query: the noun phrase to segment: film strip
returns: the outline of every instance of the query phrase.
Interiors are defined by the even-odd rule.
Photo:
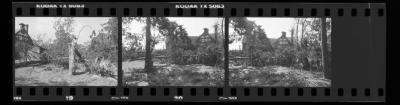
[[[82,3],[69,2],[61,3],[22,3],[14,2],[12,8],[14,20],[13,27],[16,33],[12,36],[17,40],[17,20],[24,20],[18,18],[52,18],[61,17],[86,18],[90,17],[113,18],[117,20],[117,34],[118,43],[116,55],[118,55],[116,63],[117,71],[114,85],[108,86],[82,86],[78,85],[74,86],[64,86],[47,84],[43,85],[32,85],[16,84],[17,81],[24,81],[17,77],[17,61],[14,61],[13,82],[13,89],[14,101],[134,101],[172,101],[193,102],[204,101],[208,102],[231,101],[257,102],[262,101],[305,101],[324,102],[328,101],[377,102],[385,102],[386,68],[385,57],[386,39],[386,8],[384,3],[338,3],[334,4],[322,3],[249,3],[214,2],[206,3],[202,2],[190,3],[173,2],[169,3]],[[124,78],[122,45],[123,47],[123,37],[124,20],[129,17],[140,17],[144,18],[151,17],[177,17],[192,18],[196,17],[207,18],[220,18],[222,34],[223,50],[223,57],[228,58],[230,53],[228,48],[232,29],[232,21],[236,18],[326,18],[331,20],[331,53],[332,72],[329,85],[319,86],[274,86],[252,85],[234,86],[232,82],[241,81],[242,79],[235,80],[230,73],[234,73],[228,65],[232,62],[226,59],[223,60],[221,85],[183,86],[139,86],[136,82],[134,86],[126,85]],[[18,41],[13,40],[14,47]],[[17,59],[16,54],[13,59]],[[28,25],[32,27],[36,26]]]

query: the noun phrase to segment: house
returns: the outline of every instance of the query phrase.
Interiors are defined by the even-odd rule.
[[[39,60],[43,60],[43,54],[46,49],[34,43],[31,37],[29,36],[28,31],[28,25],[26,24],[20,23],[20,30],[15,33],[15,49],[16,59],[34,60],[38,61]]]
[[[192,41],[192,45],[197,48],[197,47],[206,45],[211,44],[221,45],[222,47],[223,43],[223,35],[218,34],[220,33],[215,34],[217,33],[208,33],[208,29],[206,28],[205,27],[203,34],[202,34],[199,36],[189,36],[189,37]]]
[[[258,30],[253,32],[251,35],[245,36],[242,42],[243,47],[242,50],[248,51],[252,49],[258,49],[264,51],[273,51],[274,49],[270,40],[264,32],[259,28]]]
[[[180,32],[173,43],[166,43],[167,48],[167,52],[169,52],[172,63],[177,64],[196,64],[215,65],[222,61],[221,60],[220,58],[221,56],[218,49],[223,49],[223,35],[213,33],[209,33],[207,28],[205,28],[203,33],[199,36],[189,36],[184,32]],[[179,50],[175,48],[180,48],[186,51],[189,51],[189,56],[187,55],[182,58],[182,50]],[[203,52],[203,53],[197,53],[199,52]],[[204,53],[208,53],[204,55]],[[172,39],[167,39],[170,40]]]
[[[220,45],[222,48],[223,44],[223,35],[213,33],[209,33],[207,28],[204,28],[204,32],[199,36],[190,36],[184,35],[178,36],[178,40],[176,46],[176,47],[193,50],[206,45]],[[171,45],[167,44],[166,43],[167,48],[170,48]]]
[[[286,36],[286,32],[282,32],[281,38],[280,36],[274,43],[275,48],[289,47],[293,45],[293,44]]]

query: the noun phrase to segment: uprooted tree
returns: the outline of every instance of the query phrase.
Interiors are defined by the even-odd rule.
[[[106,23],[100,24],[103,28],[96,34],[93,30],[92,35],[90,35],[91,40],[85,55],[91,65],[89,68],[90,72],[96,73],[101,75],[103,76],[107,76],[116,78],[117,74],[117,61],[118,57],[117,55],[118,49],[117,51],[118,43],[118,22],[117,18],[109,18]]]

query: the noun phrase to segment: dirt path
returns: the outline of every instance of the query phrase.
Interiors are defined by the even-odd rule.
[[[63,69],[59,67],[57,67],[51,64],[44,64],[46,65],[42,65],[34,67],[24,67],[16,68],[15,71],[15,85],[18,86],[116,86],[117,84],[117,80],[113,78],[109,77],[102,77],[97,75],[86,73],[81,74],[77,75],[70,75],[67,69]]]

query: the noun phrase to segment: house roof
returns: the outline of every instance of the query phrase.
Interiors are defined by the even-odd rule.
[[[191,41],[193,45],[197,45],[197,44],[196,40],[201,36],[188,36]],[[221,43],[223,42],[222,38],[223,39],[222,35],[218,35],[217,38],[218,42],[222,42]],[[213,33],[208,34],[212,37],[211,38],[215,40],[216,39],[216,35]]]
[[[43,50],[48,50],[45,48],[40,46],[32,40],[32,39],[28,33],[24,33],[20,30],[16,32],[15,35],[17,36],[15,40],[16,41],[29,44],[30,45],[34,47],[38,47],[40,52],[45,51]],[[26,23],[25,25],[27,25]]]

